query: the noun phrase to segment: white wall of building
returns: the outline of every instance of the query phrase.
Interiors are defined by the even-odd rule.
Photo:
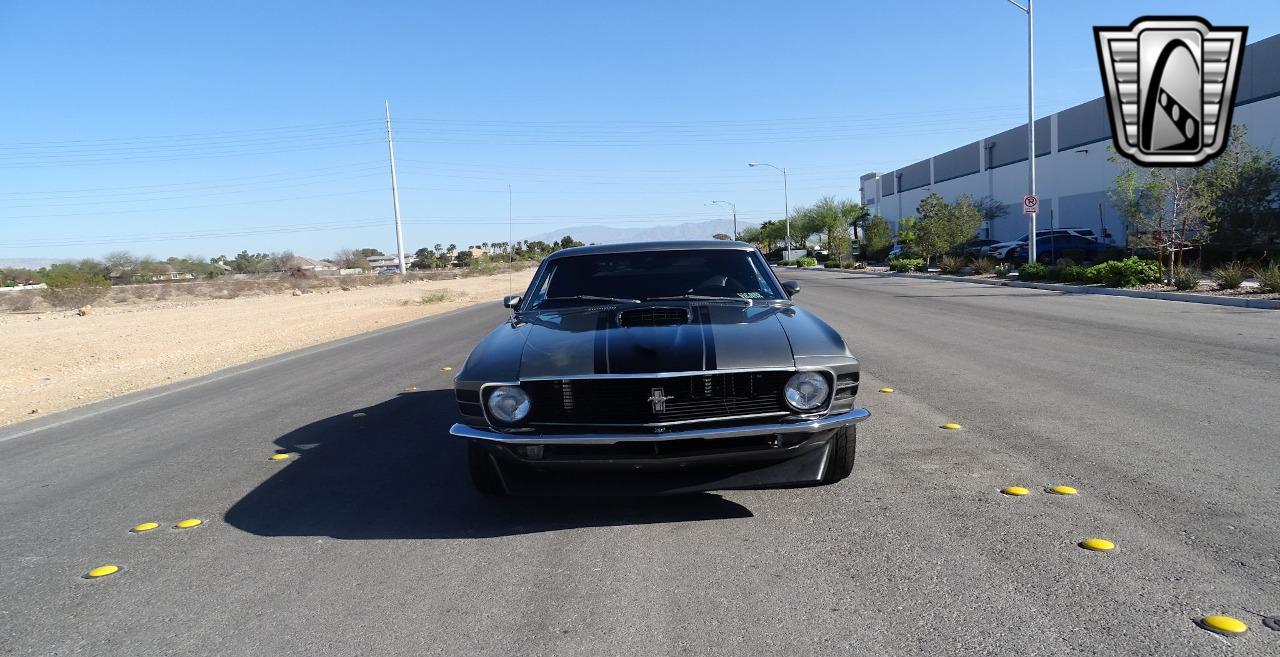
[[[1119,168],[1110,160],[1110,137],[1059,151],[1059,113],[1050,118],[1051,152],[1036,158],[1037,188],[1042,210],[1037,217],[1038,227],[1089,227],[1102,236],[1105,230],[1113,243],[1123,243],[1125,233],[1124,222],[1107,197]],[[987,160],[989,138],[979,141],[978,172],[944,181],[936,181],[935,158],[929,158],[930,184],[906,191],[896,190],[894,173],[864,175],[860,183],[863,201],[896,226],[901,218],[914,215],[918,202],[935,191],[949,201],[965,193],[977,198],[990,196],[1007,205],[1006,215],[994,223],[986,237],[1004,240],[1016,239],[1028,233],[1028,217],[1021,212],[1021,199],[1028,190],[1028,166],[1025,160],[990,169]],[[1272,55],[1280,51],[1280,35],[1249,46],[1254,60],[1246,62],[1246,75],[1255,100],[1241,100],[1234,110],[1233,125],[1246,127],[1250,143],[1280,154],[1280,92],[1275,90],[1280,85],[1269,61]]]

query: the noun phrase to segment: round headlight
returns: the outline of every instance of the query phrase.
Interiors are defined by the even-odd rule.
[[[529,413],[531,406],[531,402],[527,393],[517,386],[500,386],[490,393],[487,402],[488,409],[494,418],[504,423],[515,423],[524,419]]]
[[[826,401],[829,391],[829,385],[825,377],[818,372],[807,371],[795,373],[787,382],[784,387],[785,395],[787,403],[796,410],[805,411],[813,410],[819,407]]]

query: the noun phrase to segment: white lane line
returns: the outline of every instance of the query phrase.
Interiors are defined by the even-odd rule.
[[[288,353],[270,357],[256,364],[236,367],[233,371],[225,371],[209,375],[196,381],[139,398],[112,404],[109,399],[96,403],[109,403],[106,407],[87,412],[39,427],[33,428],[7,435],[0,435],[0,443],[23,437],[149,401],[276,365],[367,340],[381,335],[427,323],[476,308],[478,304],[433,316],[410,321],[402,324],[363,334],[342,338],[329,342]],[[75,409],[67,409],[66,413],[74,413]]]

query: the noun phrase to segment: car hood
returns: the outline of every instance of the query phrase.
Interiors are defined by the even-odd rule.
[[[623,326],[619,325],[620,308],[578,309],[565,312],[548,312],[521,316],[529,325],[520,358],[518,374],[520,378],[601,374],[651,373],[793,366],[794,362],[792,347],[781,318],[796,313],[790,306],[781,304],[744,306],[735,304],[710,303],[663,306],[689,310],[690,323],[667,326]]]

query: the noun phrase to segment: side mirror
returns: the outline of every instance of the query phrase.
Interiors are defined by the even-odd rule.
[[[798,281],[791,280],[782,283],[782,286],[789,298],[797,295],[800,291],[800,285]]]
[[[506,308],[514,308],[519,305],[522,299],[522,295],[508,295],[503,297],[503,306]]]

